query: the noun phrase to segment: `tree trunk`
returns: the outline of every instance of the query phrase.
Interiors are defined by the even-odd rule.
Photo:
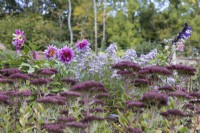
[[[106,9],[107,5],[106,7],[107,0],[104,0],[104,7],[103,20],[103,35],[101,44],[101,48],[104,49],[105,48],[106,40]]]
[[[73,43],[73,33],[71,25],[71,9],[72,11],[71,6],[71,0],[68,0],[69,7],[68,20],[68,26],[70,34],[70,43],[71,47]]]
[[[94,24],[95,38],[95,53],[97,54],[98,53],[97,46],[97,17],[96,4],[96,0],[93,0],[94,16]]]

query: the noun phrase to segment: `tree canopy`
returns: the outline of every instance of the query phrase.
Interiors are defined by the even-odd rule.
[[[102,48],[103,27],[103,23],[106,23],[105,32],[105,43],[107,47],[111,43],[116,42],[121,49],[132,48],[138,48],[139,45],[146,44],[143,42],[157,43],[158,45],[165,39],[173,38],[177,35],[184,25],[184,23],[187,23],[193,27],[193,32],[190,41],[190,45],[200,49],[200,39],[198,33],[200,33],[200,0],[123,0],[96,0],[97,18],[97,25],[98,37],[97,35],[98,48]],[[11,39],[12,41],[12,34],[16,28],[24,30],[28,40],[42,48],[47,45],[57,42],[61,43],[66,42],[70,42],[70,34],[68,24],[68,14],[69,10],[68,1],[64,0],[0,0],[0,43],[4,44],[7,48],[12,48]],[[71,23],[74,37],[72,42],[85,38],[89,39],[93,49],[95,41],[94,26],[94,15],[93,0],[72,0],[71,3],[72,8]],[[105,5],[106,3],[106,22],[103,21]]]

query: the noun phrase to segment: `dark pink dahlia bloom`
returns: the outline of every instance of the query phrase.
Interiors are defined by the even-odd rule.
[[[72,49],[66,46],[58,50],[57,54],[58,58],[58,60],[62,62],[63,63],[70,63],[74,55],[74,53]]]
[[[55,46],[51,45],[50,44],[44,52],[46,58],[51,60],[52,59],[56,58],[57,50],[58,50]]]
[[[16,52],[19,53],[20,53],[20,49],[22,45],[23,45],[26,40],[26,38],[24,34],[24,31],[18,30],[20,29],[16,29],[15,32],[16,33],[12,35],[14,36],[12,44],[16,47]]]
[[[79,50],[83,50],[87,48],[89,45],[89,41],[86,39],[81,40],[83,41],[78,41],[76,44],[76,48]]]

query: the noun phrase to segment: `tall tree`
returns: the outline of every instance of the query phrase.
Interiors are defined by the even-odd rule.
[[[68,26],[70,34],[70,43],[72,46],[73,42],[73,33],[71,25],[71,9],[72,11],[71,4],[71,0],[68,0],[69,9],[68,12],[69,12],[68,15]]]
[[[98,47],[96,46],[98,46],[97,41],[97,36],[98,38],[97,31],[97,11],[96,4],[96,0],[93,0],[93,4],[94,14],[94,24],[95,38],[95,51],[97,55],[98,51]]]
[[[101,44],[101,48],[105,49],[103,48],[105,48],[106,40],[106,10],[107,4],[107,0],[104,0],[103,5],[104,3],[103,17],[103,35]]]

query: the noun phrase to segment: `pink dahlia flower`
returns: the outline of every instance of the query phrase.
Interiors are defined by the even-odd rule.
[[[56,58],[56,54],[58,49],[54,46],[53,45],[49,45],[45,51],[44,50],[45,56],[47,59],[52,59]]]
[[[74,55],[74,53],[72,49],[67,47],[67,46],[64,47],[58,50],[57,54],[58,58],[58,60],[64,63],[69,63],[72,59]]]
[[[20,53],[21,46],[25,43],[26,39],[25,34],[24,36],[24,31],[22,31],[18,29],[16,29],[15,32],[16,33],[12,35],[14,36],[12,43],[16,48],[16,52],[19,53]]]
[[[89,45],[89,41],[86,39],[81,40],[83,41],[78,41],[76,44],[76,48],[80,50],[82,50],[86,49]]]

